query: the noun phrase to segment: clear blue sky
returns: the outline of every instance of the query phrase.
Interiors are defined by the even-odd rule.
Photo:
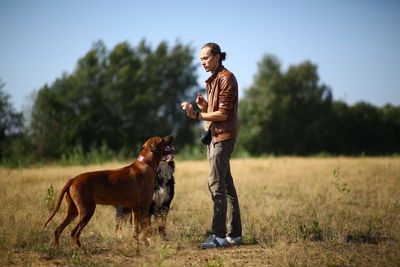
[[[320,80],[332,89],[334,99],[353,104],[358,101],[365,101],[380,106],[389,103],[400,106],[400,0],[290,0],[274,1],[270,0],[248,1],[183,1],[87,0],[0,0],[0,79],[7,84],[3,90],[10,94],[14,107],[19,110],[28,103],[31,93],[46,84],[50,84],[64,72],[72,73],[78,60],[89,50],[95,41],[103,40],[109,50],[122,41],[129,41],[133,47],[144,38],[154,47],[164,39],[172,46],[178,38],[184,44],[190,44],[195,50],[197,60],[199,47],[210,40],[219,43],[228,56],[224,65],[236,74],[242,95],[244,89],[250,86],[257,71],[257,64],[266,53],[273,54],[281,60],[283,68],[309,60],[318,65]],[[208,75],[199,67],[199,84],[203,84]]]

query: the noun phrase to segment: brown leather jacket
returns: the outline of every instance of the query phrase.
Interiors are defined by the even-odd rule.
[[[211,77],[206,80],[206,86],[208,103],[207,112],[213,112],[219,110],[228,115],[227,120],[218,122],[215,121],[206,123],[206,128],[207,130],[211,122],[212,141],[214,143],[220,142],[232,138],[236,138],[237,134],[238,120],[238,86],[237,81],[233,73],[226,69],[221,64],[215,73]]]

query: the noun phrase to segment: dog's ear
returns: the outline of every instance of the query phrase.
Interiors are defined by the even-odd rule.
[[[150,151],[153,152],[157,152],[158,148],[158,143],[155,141],[151,143],[150,147]]]
[[[147,141],[143,144],[142,149],[146,148],[148,141]]]

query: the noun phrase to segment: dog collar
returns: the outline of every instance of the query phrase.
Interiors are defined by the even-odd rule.
[[[138,155],[140,156],[136,159],[139,161],[147,165],[148,165],[154,169],[152,170],[155,170],[156,172],[157,167],[153,162],[147,159],[141,155]]]

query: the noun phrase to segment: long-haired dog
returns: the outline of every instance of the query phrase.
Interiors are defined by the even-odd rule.
[[[174,188],[175,182],[174,178],[175,164],[173,157],[174,150],[171,145],[169,152],[162,157],[157,170],[156,179],[155,177],[154,193],[148,214],[153,217],[159,233],[165,240],[166,237],[166,224],[168,213],[170,209],[170,206],[174,196]],[[119,206],[116,209],[116,228],[115,232],[118,237],[122,237],[123,227],[128,220],[132,223],[131,208]]]

